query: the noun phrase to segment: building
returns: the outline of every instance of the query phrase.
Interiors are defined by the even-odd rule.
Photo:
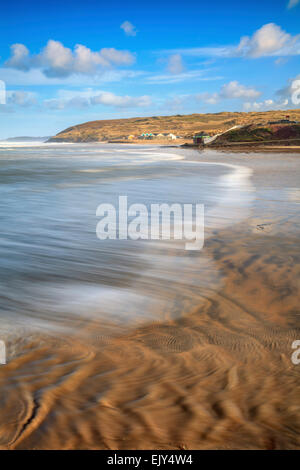
[[[142,133],[140,137],[139,135],[139,138],[144,139],[153,139],[154,137],[153,133],[143,133],[143,135]]]
[[[203,132],[199,132],[193,136],[193,141],[195,145],[202,145],[204,144],[206,139],[211,137]]]
[[[273,125],[278,124],[298,124],[298,121],[292,121],[288,119],[282,119],[280,120],[274,121],[270,121],[267,123]]]
[[[175,137],[177,136],[171,133],[169,135],[168,133],[168,138],[172,140],[176,140],[177,137]]]

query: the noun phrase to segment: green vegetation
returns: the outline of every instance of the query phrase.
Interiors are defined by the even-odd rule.
[[[296,139],[300,139],[300,124],[274,124],[267,126],[269,127],[251,124],[243,127],[232,130],[218,137],[213,143],[213,145],[219,145],[233,143],[248,143],[278,141]]]

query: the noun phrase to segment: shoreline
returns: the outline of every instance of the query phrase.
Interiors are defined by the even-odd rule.
[[[173,148],[202,151],[211,150],[223,152],[242,153],[264,153],[276,152],[293,153],[300,153],[300,145],[291,145],[287,143],[286,145],[281,145],[275,141],[273,144],[268,143],[267,145],[259,142],[226,144],[220,145],[215,144],[199,145],[194,145],[191,141],[187,140],[184,142],[179,143],[172,141],[143,140],[128,141],[126,140],[108,141],[81,142],[65,141],[58,141],[44,142],[47,144],[58,144],[62,143],[67,144],[92,145],[102,144],[103,145],[110,144],[135,146],[133,145],[150,146],[155,146],[163,148]]]
[[[224,146],[216,146],[206,147],[205,150],[212,150],[219,151],[223,153],[280,153],[300,153],[300,146],[250,146],[242,145],[238,147]]]

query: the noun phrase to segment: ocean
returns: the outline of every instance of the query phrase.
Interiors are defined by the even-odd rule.
[[[175,240],[99,240],[96,235],[97,218],[96,211],[99,204],[111,204],[117,208],[119,195],[127,196],[128,204],[197,204],[204,204],[204,239],[211,237],[215,230],[235,224],[247,216],[252,198],[251,173],[246,167],[213,163],[201,163],[200,154],[195,152],[187,153],[181,149],[101,144],[6,144],[0,144],[0,207],[1,221],[0,254],[1,328],[8,332],[22,326],[31,329],[73,328],[80,317],[115,323],[133,323],[161,319],[168,311],[168,316],[180,314],[174,303],[175,293],[182,288],[183,295],[199,298],[200,289],[217,289],[221,281],[221,275],[206,255],[205,244],[201,251],[191,252],[185,250],[183,242]],[[199,286],[199,273],[203,270],[202,281]]]

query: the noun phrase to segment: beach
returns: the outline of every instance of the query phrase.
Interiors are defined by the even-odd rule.
[[[211,150],[158,149],[154,146],[75,144],[0,147],[0,205],[4,223],[0,241],[1,339],[6,342],[7,364],[0,366],[0,449],[297,449],[300,444],[300,366],[292,363],[293,341],[300,340],[299,305],[300,164],[299,154],[291,152],[246,153]],[[205,243],[201,251],[185,251],[181,242],[116,240],[99,241],[95,233],[97,204],[113,202],[118,194],[126,194],[134,202],[203,203],[205,208]]]

